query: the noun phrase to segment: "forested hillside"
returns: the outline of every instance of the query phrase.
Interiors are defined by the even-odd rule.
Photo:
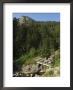
[[[21,70],[23,66],[32,65],[30,64],[34,65],[35,64],[36,66],[36,60],[34,59],[39,58],[46,58],[43,60],[46,60],[54,55],[53,58],[53,60],[51,66],[55,66],[58,65],[59,67],[60,59],[60,54],[59,56],[60,50],[60,22],[52,21],[36,21],[30,18],[31,17],[24,16],[18,19],[16,18],[13,18],[13,69],[14,73],[17,71],[21,71]],[[54,54],[57,52],[57,55]],[[56,61],[55,59],[56,57]],[[45,75],[44,73],[43,75]]]

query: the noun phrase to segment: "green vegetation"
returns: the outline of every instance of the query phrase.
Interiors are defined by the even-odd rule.
[[[46,72],[45,72],[43,76],[47,76],[45,77],[49,76],[52,77],[56,76],[60,76],[60,51],[59,48],[56,52],[55,50],[55,55],[53,59],[53,62],[51,64],[51,68],[48,68]]]
[[[36,57],[46,58],[47,59],[53,54],[55,55],[53,59],[53,61],[51,65],[54,67],[60,66],[60,22],[38,22],[34,20],[33,21],[30,17],[30,20],[28,16],[27,19],[28,17],[28,21],[24,19],[26,19],[26,18],[25,16],[23,20],[25,21],[22,22],[21,18],[19,19],[14,18],[13,21],[13,65],[14,63],[13,70],[14,72],[18,70],[17,69],[22,67],[23,64],[27,65],[31,64],[35,64],[36,63],[35,60]],[[48,73],[51,77],[53,75],[53,71],[48,71],[50,72],[45,73],[45,77]]]
[[[51,69],[51,70],[45,72],[43,76],[48,77],[46,76],[50,76],[53,77],[54,73],[54,70]]]
[[[58,49],[59,50],[55,51],[54,55],[55,53],[55,55],[53,59],[52,66],[55,67],[60,66],[60,50]]]

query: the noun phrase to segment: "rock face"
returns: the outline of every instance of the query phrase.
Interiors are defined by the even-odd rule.
[[[35,64],[31,64],[25,65],[24,63],[21,69],[21,72],[17,72],[14,74],[14,78],[15,76],[18,77],[23,77],[21,76],[26,77],[35,77],[46,76],[44,75],[49,76],[59,76],[60,72],[60,68],[59,67],[55,67],[55,68],[51,66],[51,65],[54,60],[53,58],[55,57],[53,56],[58,54],[58,51],[57,51],[47,59],[45,58],[41,58],[39,57],[35,58],[36,63]]]
[[[22,68],[22,72],[25,73],[36,73],[39,69],[38,65],[32,64],[34,65],[29,64],[31,65],[25,65],[27,66],[23,65]]]
[[[46,68],[44,67],[48,66],[49,69],[49,66],[53,60],[53,57],[52,56],[46,60],[46,58],[40,58],[42,59],[38,58],[39,59],[34,61],[36,61],[36,64],[23,65],[22,68],[22,72],[25,74],[35,74],[39,75],[45,72]]]
[[[27,75],[28,74],[32,75],[31,74],[33,75],[31,76],[38,75],[39,75],[44,72],[44,67],[40,64],[35,64],[31,65],[32,64],[25,66],[24,64],[22,67],[22,72]]]
[[[27,24],[33,21],[35,20],[33,20],[27,16],[21,16],[23,17],[19,18],[19,23],[20,25],[25,24]]]

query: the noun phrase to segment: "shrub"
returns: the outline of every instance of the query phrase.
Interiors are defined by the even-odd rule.
[[[54,66],[55,67],[60,65],[60,51],[58,49],[55,53],[55,55],[53,59],[52,66]]]
[[[54,71],[52,70],[49,71],[49,76],[53,76],[54,75]]]
[[[29,56],[32,57],[36,54],[36,52],[35,48],[31,48],[29,52]]]

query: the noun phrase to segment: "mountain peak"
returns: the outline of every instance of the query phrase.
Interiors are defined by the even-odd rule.
[[[33,21],[34,21],[34,20],[27,16],[21,16],[23,17],[19,18],[19,23],[22,24],[29,23]]]

